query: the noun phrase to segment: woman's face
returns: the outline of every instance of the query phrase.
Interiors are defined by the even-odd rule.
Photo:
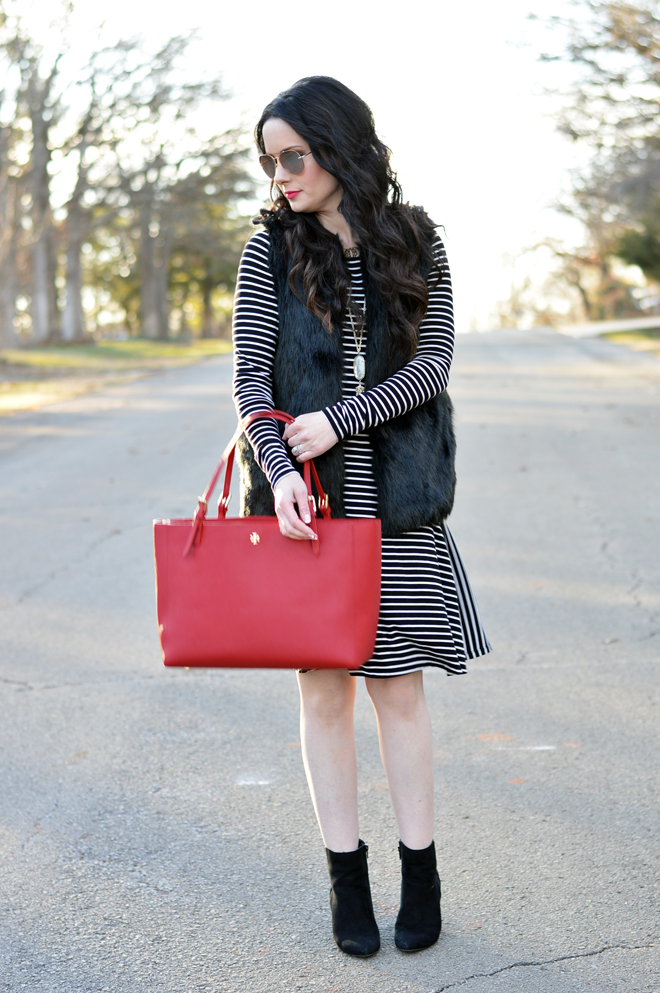
[[[303,212],[326,213],[336,211],[342,196],[342,190],[336,178],[320,166],[311,153],[304,157],[304,169],[300,175],[292,175],[278,162],[274,181],[288,200],[294,212]],[[310,153],[309,144],[284,121],[277,118],[271,118],[263,125],[263,138],[266,152],[278,159],[282,151],[292,149],[302,153]]]

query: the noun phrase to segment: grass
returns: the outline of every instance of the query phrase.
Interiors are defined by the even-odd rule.
[[[140,368],[172,364],[177,365],[196,361],[200,359],[230,352],[232,347],[229,341],[218,339],[200,339],[187,343],[135,339],[123,341],[101,341],[93,343],[67,346],[55,345],[41,348],[7,349],[0,351],[0,362],[40,369],[97,369],[101,371],[111,369]]]
[[[0,416],[12,414],[22,410],[36,410],[48,404],[98,390],[104,386],[128,381],[161,369],[194,363],[210,357],[231,352],[231,342],[219,339],[198,339],[188,343],[132,339],[124,341],[108,341],[71,345],[56,345],[39,348],[13,349],[0,350]]]
[[[625,345],[635,350],[642,351],[649,351],[660,357],[660,329],[608,332],[601,336],[613,342]]]

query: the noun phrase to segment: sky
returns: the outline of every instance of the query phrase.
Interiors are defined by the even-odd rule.
[[[442,225],[453,277],[458,330],[486,330],[493,325],[497,301],[509,297],[512,281],[520,282],[528,272],[541,282],[548,258],[525,250],[551,235],[575,245],[581,236],[578,226],[551,208],[566,187],[580,152],[556,131],[554,117],[561,99],[545,92],[567,84],[571,71],[566,66],[539,63],[539,52],[561,49],[561,37],[527,15],[547,16],[570,8],[569,0],[557,0],[551,5],[534,0],[427,2],[402,0],[271,3],[198,0],[188,5],[170,0],[113,0],[112,5],[99,5],[97,0],[76,0],[71,32],[73,48],[85,54],[97,40],[100,17],[104,17],[103,40],[139,35],[154,46],[172,34],[198,28],[198,40],[188,49],[192,74],[221,72],[232,97],[217,113],[220,128],[242,122],[249,130],[271,98],[303,76],[318,74],[334,76],[356,91],[372,108],[379,134],[393,151],[393,162],[407,200],[425,207],[435,222]],[[54,0],[33,0],[29,15],[43,29],[55,9]],[[255,160],[254,168],[265,198],[269,187]]]

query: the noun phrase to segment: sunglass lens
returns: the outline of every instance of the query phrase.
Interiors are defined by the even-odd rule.
[[[280,157],[280,161],[284,169],[286,169],[290,174],[297,175],[302,174],[304,167],[304,159],[296,150],[288,150],[283,152]]]
[[[259,161],[261,166],[268,178],[273,179],[276,172],[276,164],[274,158],[270,155],[264,154],[259,157]]]

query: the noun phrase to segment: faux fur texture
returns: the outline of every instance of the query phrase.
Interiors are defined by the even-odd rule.
[[[371,430],[374,471],[383,536],[389,537],[443,521],[452,510],[455,486],[455,441],[452,423],[452,404],[445,391],[424,404]],[[268,224],[270,239],[270,261],[278,300],[279,332],[273,371],[274,406],[294,416],[323,409],[341,401],[343,359],[340,328],[330,334],[288,287],[289,261],[278,221]],[[404,357],[391,354],[385,303],[364,272],[367,307],[366,389],[381,383],[405,364]],[[274,515],[273,494],[266,476],[257,464],[250,444],[243,435],[237,448],[241,479],[241,515]],[[333,517],[345,517],[343,443],[339,443],[315,461],[323,487],[329,495]],[[292,460],[292,468],[302,473],[302,468]]]

